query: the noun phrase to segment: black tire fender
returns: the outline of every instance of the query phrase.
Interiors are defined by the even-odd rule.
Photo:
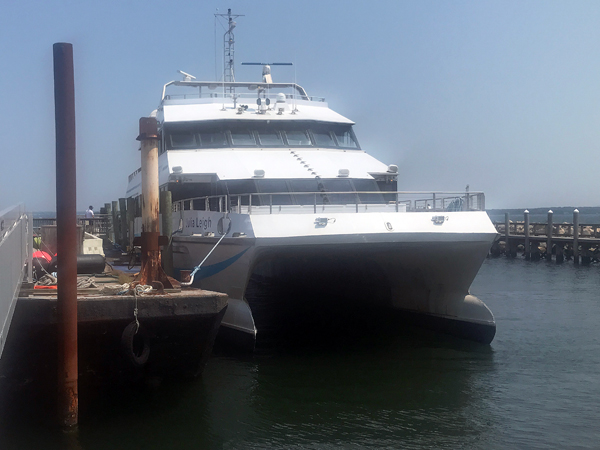
[[[122,333],[121,340],[121,347],[126,359],[136,367],[142,367],[147,363],[150,352],[149,337],[143,328],[134,321],[126,326]]]

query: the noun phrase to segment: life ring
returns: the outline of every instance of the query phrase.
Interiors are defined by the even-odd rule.
[[[126,326],[122,333],[121,340],[121,344],[123,352],[127,360],[132,363],[136,367],[143,367],[147,362],[149,357],[150,351],[149,339],[143,328],[134,321]]]

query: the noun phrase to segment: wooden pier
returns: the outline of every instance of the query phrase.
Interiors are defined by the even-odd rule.
[[[503,254],[510,257],[516,257],[519,252],[523,254],[526,260],[536,261],[542,259],[562,263],[566,260],[573,260],[574,264],[580,264],[586,265],[600,261],[600,224],[579,224],[579,212],[576,208],[573,213],[573,223],[554,223],[552,210],[548,211],[547,223],[530,223],[529,216],[529,211],[525,210],[522,221],[511,221],[508,213],[505,213],[505,222],[494,222],[499,237],[490,248],[490,255],[497,256]]]

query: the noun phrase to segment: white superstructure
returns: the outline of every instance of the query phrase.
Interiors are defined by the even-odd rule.
[[[397,192],[397,166],[382,163],[361,149],[352,128],[353,122],[330,109],[324,99],[311,97],[296,83],[198,82],[184,72],[185,80],[166,84],[156,115],[161,135],[159,178],[161,189],[171,190],[175,204],[173,246],[175,271],[194,269],[214,247],[214,251],[194,277],[195,286],[228,293],[230,301],[222,326],[252,343],[261,330],[284,326],[293,313],[311,307],[310,314],[318,314],[323,308],[340,312],[346,308],[388,308],[404,311],[441,330],[483,342],[491,342],[495,332],[494,317],[484,303],[467,292],[497,233],[485,212],[483,193]],[[276,302],[264,300],[256,291],[265,286],[283,286],[287,291]],[[129,177],[128,196],[137,197],[141,194],[141,175],[138,170]],[[331,305],[312,304],[306,297],[318,290],[331,293]]]

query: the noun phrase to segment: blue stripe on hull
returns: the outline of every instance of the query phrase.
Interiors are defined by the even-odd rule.
[[[200,280],[210,277],[219,273],[227,268],[237,261],[250,247],[248,247],[239,253],[223,261],[214,264],[201,267],[199,271],[195,274],[193,286],[197,286]],[[175,276],[180,279],[180,271],[185,269],[176,268],[174,271]],[[187,270],[194,270],[192,268]]]

